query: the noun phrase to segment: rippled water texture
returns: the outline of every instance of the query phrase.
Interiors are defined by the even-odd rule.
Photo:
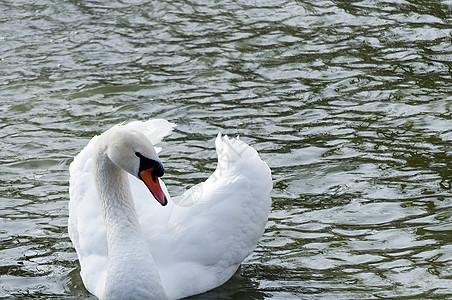
[[[241,272],[222,287],[193,299],[408,299],[452,297],[452,145],[452,2],[403,0],[367,1],[218,1],[212,0],[138,1],[23,1],[0,0],[0,298],[20,297],[80,299],[89,296],[81,282],[75,251],[67,236],[68,165],[92,136],[119,122],[160,117],[179,124],[174,133],[164,141],[161,156],[167,171],[164,178],[174,196],[207,177],[215,167],[214,137],[219,132],[238,135],[258,149],[273,171],[273,204],[267,229],[255,252],[242,265]]]

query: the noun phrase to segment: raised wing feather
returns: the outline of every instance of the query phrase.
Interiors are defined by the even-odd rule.
[[[272,187],[272,183],[270,169],[259,157],[255,150],[238,139],[231,139],[218,135],[216,142],[218,158],[218,164],[215,172],[204,182],[193,187],[182,195],[173,199],[176,204],[173,208],[168,224],[174,241],[168,259],[157,260],[164,285],[169,287],[173,297],[177,298],[183,296],[189,288],[192,294],[203,292],[222,284],[232,276],[240,264],[253,250],[263,233],[271,203],[269,193]],[[180,268],[178,272],[174,272],[178,265],[189,264],[191,268]],[[192,284],[195,277],[197,284]],[[192,282],[189,286],[185,282]],[[202,276],[192,277],[201,274]]]

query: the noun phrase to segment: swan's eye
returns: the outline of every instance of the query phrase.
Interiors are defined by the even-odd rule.
[[[135,151],[135,155],[140,158],[140,165],[139,169],[141,173],[142,170],[146,170],[152,168],[153,168],[153,172],[152,173],[153,177],[159,177],[163,176],[164,172],[164,169],[161,163],[155,160],[148,158],[144,156],[140,153]]]

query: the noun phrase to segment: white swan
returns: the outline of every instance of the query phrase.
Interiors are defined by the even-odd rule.
[[[259,157],[255,150],[237,139],[231,139],[218,135],[216,142],[218,164],[215,172],[204,182],[193,187],[180,196],[172,200],[160,178],[163,174],[163,167],[154,147],[164,136],[170,133],[174,124],[160,119],[118,125],[91,139],[87,146],[76,156],[70,166],[69,235],[76,249],[81,266],[81,276],[88,291],[102,299],[176,299],[208,291],[226,282],[235,272],[241,263],[253,250],[264,230],[271,202],[269,194],[272,186],[270,169]]]

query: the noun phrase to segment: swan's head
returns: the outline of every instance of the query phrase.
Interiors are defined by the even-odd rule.
[[[164,206],[167,204],[167,199],[161,188],[159,181],[159,177],[163,176],[164,172],[163,166],[155,150],[153,145],[145,135],[139,131],[126,126],[116,126],[107,131],[106,152],[107,155],[112,162],[127,172],[143,181],[157,201]]]

